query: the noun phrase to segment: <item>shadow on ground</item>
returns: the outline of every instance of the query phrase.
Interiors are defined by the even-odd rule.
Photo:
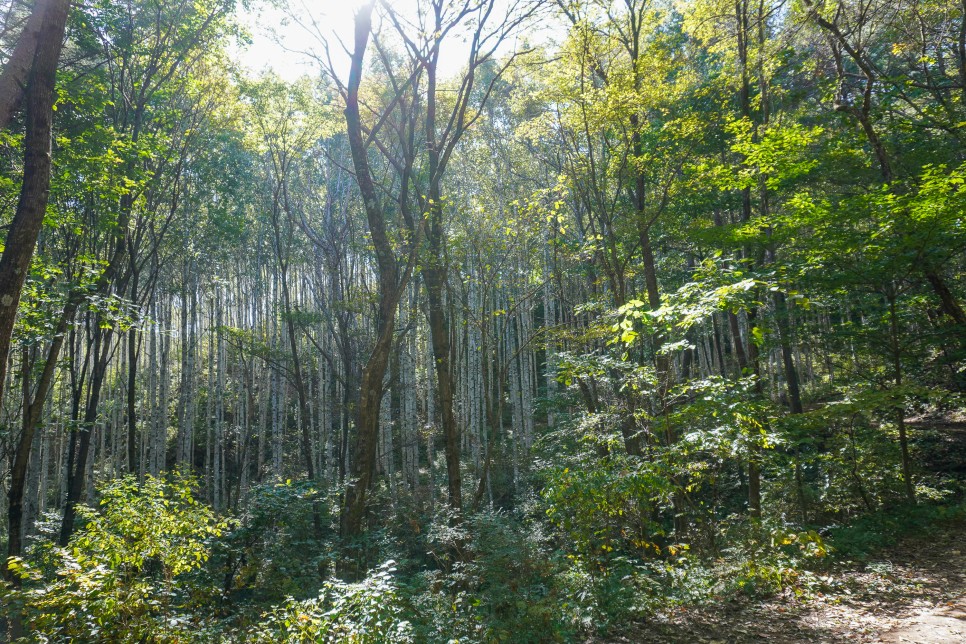
[[[633,627],[621,636],[606,640],[613,643],[714,644],[739,644],[769,642],[796,644],[841,643],[862,644],[876,642],[931,644],[966,644],[966,535],[966,522],[956,522],[906,540],[862,565],[851,568],[844,566],[830,574],[835,591],[804,602],[793,597],[777,597],[767,601],[739,600],[674,611]]]

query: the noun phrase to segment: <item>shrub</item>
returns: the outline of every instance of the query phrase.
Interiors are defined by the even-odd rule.
[[[211,574],[225,580],[225,590],[232,600],[249,600],[259,603],[278,603],[289,597],[304,599],[312,597],[330,568],[328,560],[332,550],[326,537],[331,537],[329,501],[314,482],[286,482],[256,484],[249,491],[236,522],[217,544],[211,562]],[[317,520],[324,533],[319,535],[313,523]]]
[[[209,508],[193,499],[194,480],[176,474],[164,480],[148,476],[141,485],[133,476],[114,480],[100,488],[100,508],[78,507],[78,516],[87,523],[75,533],[66,549],[45,541],[35,546],[28,560],[14,558],[9,565],[24,580],[24,589],[11,593],[9,600],[21,605],[27,625],[35,641],[137,642],[184,641],[199,626],[188,610],[195,588],[182,582],[186,574],[200,567],[209,556],[208,540],[226,529]]]
[[[428,547],[439,568],[419,575],[421,589],[413,598],[420,620],[419,633],[421,641],[498,642],[543,642],[568,640],[570,625],[560,605],[565,599],[555,584],[555,576],[562,566],[559,557],[548,549],[541,525],[509,513],[488,510],[464,516],[458,523],[445,511],[439,515],[428,533]]]
[[[414,641],[410,623],[402,618],[403,608],[393,577],[395,561],[390,560],[368,575],[362,582],[353,584],[334,581],[325,582],[318,598],[300,601],[291,599],[282,606],[264,614],[261,622],[249,632],[247,641],[262,642],[314,642],[364,644],[402,643]]]

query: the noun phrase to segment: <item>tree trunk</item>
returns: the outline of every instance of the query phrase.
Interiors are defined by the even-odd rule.
[[[453,382],[450,359],[450,343],[449,328],[443,307],[442,292],[444,285],[444,277],[442,271],[435,267],[424,266],[422,273],[427,292],[430,329],[438,392],[438,400],[444,437],[448,482],[448,503],[457,513],[461,510],[462,497],[460,463],[460,436],[453,409]]]
[[[901,463],[905,493],[907,500],[911,503],[916,503],[915,487],[912,479],[911,464],[908,446],[907,429],[905,421],[905,405],[900,403],[896,405],[895,413],[899,436],[901,455]],[[903,381],[900,338],[898,325],[895,293],[886,294],[889,302],[890,325],[890,335],[894,382],[901,398],[901,389]]]
[[[128,472],[136,474],[138,470],[137,453],[137,422],[136,407],[137,393],[136,389],[140,338],[138,325],[134,325],[128,332],[127,342],[128,358],[127,399],[126,403],[127,415],[127,464]],[[139,276],[138,271],[134,270],[132,274],[132,300],[137,302]]]
[[[21,294],[44,218],[48,201],[51,170],[51,140],[57,66],[63,40],[69,5],[69,0],[47,0],[35,7],[35,13],[46,7],[27,81],[26,98],[26,127],[23,180],[16,212],[5,241],[5,246],[0,262],[0,407],[6,374],[10,342]],[[6,102],[10,97],[4,92],[0,92],[0,101]],[[28,29],[32,27],[33,15],[28,23]],[[8,76],[6,67],[2,79]]]
[[[384,381],[392,348],[395,319],[398,304],[412,270],[412,261],[401,276],[392,242],[389,237],[385,218],[371,174],[361,120],[359,96],[364,60],[371,28],[371,19],[375,1],[371,0],[359,8],[355,16],[354,29],[354,48],[347,87],[345,114],[348,139],[357,183],[362,197],[371,239],[375,249],[378,271],[378,311],[376,323],[376,342],[363,370],[360,385],[356,444],[351,477],[346,483],[345,499],[340,526],[343,538],[350,543],[361,534],[368,490],[371,484],[375,467],[379,413]]]
[[[15,47],[0,76],[0,130],[6,129],[12,120],[19,106],[28,83],[28,77],[35,62],[38,44],[44,35],[44,23],[57,2],[50,0],[37,0]],[[48,41],[44,45],[54,44]]]
[[[25,408],[22,430],[11,469],[8,512],[8,557],[16,557],[22,555],[23,503],[26,475],[32,445],[43,407],[54,380],[57,363],[63,344],[67,326],[73,318],[77,306],[69,302],[58,322],[38,384],[31,400],[24,399]],[[19,584],[19,578],[10,576],[11,583]]]
[[[112,331],[103,329],[98,325],[95,329],[94,344],[91,350],[94,357],[94,361],[85,414],[82,426],[72,432],[76,440],[77,446],[72,469],[67,474],[68,478],[67,493],[59,539],[60,546],[67,546],[74,529],[75,510],[87,485],[87,466],[91,437],[97,418],[100,395],[106,373],[110,350]]]

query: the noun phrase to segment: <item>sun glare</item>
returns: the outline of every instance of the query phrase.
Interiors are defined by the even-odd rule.
[[[269,69],[290,81],[304,75],[318,74],[318,64],[324,50],[323,40],[327,42],[336,69],[348,69],[348,57],[342,47],[351,47],[355,13],[370,0],[326,0],[322,2],[302,1],[290,4],[288,11],[264,5],[245,11],[242,16],[252,37],[252,44],[238,52],[237,59],[254,74]],[[407,21],[417,22],[418,5],[426,0],[376,0],[384,7],[396,12]],[[446,56],[439,67],[444,74],[455,73],[459,68],[454,57]]]

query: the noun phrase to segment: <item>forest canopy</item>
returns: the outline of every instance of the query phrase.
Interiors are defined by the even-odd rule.
[[[946,0],[363,0],[329,8],[282,0],[0,0],[0,512],[0,636],[13,641],[170,642],[540,642],[628,636],[643,641],[694,641],[642,633],[672,612],[737,596],[807,602],[830,591],[833,568],[863,561],[911,532],[966,523],[966,4]],[[254,37],[256,50],[278,55],[256,71],[242,61]],[[272,44],[248,26],[270,18],[280,37]]]

